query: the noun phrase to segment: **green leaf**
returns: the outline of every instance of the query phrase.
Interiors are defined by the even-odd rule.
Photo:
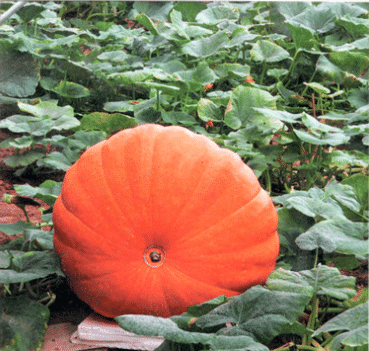
[[[135,104],[131,101],[116,101],[112,102],[109,102],[105,103],[104,107],[104,111],[105,110],[109,112],[113,112],[117,111],[121,112],[134,111],[134,108]]]
[[[369,177],[363,174],[359,173],[352,176],[342,181],[342,185],[343,184],[349,185],[353,187],[355,191],[355,193],[359,200],[362,208],[364,209],[368,207],[368,198],[369,188],[368,190]]]
[[[78,131],[68,138],[68,145],[71,150],[76,151],[81,151],[86,149],[107,138],[107,134],[105,132],[101,131],[90,131],[78,130]]]
[[[349,15],[344,16],[346,17],[342,17],[336,20],[336,24],[345,28],[350,34],[355,36],[358,35],[365,35],[369,33],[369,20],[364,18],[354,18]]]
[[[195,20],[199,23],[207,24],[211,24],[215,25],[226,20],[229,21],[235,21],[239,19],[240,11],[236,8],[225,2],[218,3],[213,3],[211,7],[209,7],[198,13]]]
[[[239,350],[246,351],[269,351],[268,347],[257,342],[251,337],[243,335],[239,335],[235,336],[219,336],[213,339],[209,343],[210,349],[214,351],[221,351],[230,350],[241,351]]]
[[[226,33],[222,31],[218,31],[217,33],[208,37],[203,38],[192,41],[182,46],[182,52],[191,56],[202,59],[213,55],[220,52],[224,48],[228,45],[229,41],[228,37]]]
[[[229,298],[224,295],[222,295],[210,300],[205,302],[201,304],[197,305],[190,306],[187,311],[178,316],[173,316],[169,318],[174,321],[181,329],[185,330],[198,331],[195,327],[194,322],[196,319],[196,317],[199,317],[208,313],[215,308],[229,301]]]
[[[21,166],[27,166],[33,163],[38,160],[42,159],[45,155],[45,154],[46,153],[33,150],[30,150],[18,155],[15,155],[9,156],[4,159],[4,163],[8,166],[14,168]]]
[[[278,120],[286,123],[290,123],[294,124],[295,123],[299,123],[298,118],[300,120],[303,115],[302,113],[297,114],[293,114],[289,112],[285,111],[278,110],[274,110],[267,108],[257,108],[255,107],[254,109],[259,112],[264,116],[267,118]]]
[[[325,132],[321,133],[312,131],[308,132],[304,130],[299,130],[295,129],[294,131],[301,141],[311,144],[316,145],[327,145],[336,146],[341,145],[347,143],[350,139],[350,137],[346,135],[342,132],[329,133]]]
[[[159,33],[153,21],[146,15],[142,13],[138,14],[140,15],[135,16],[134,20],[135,19],[136,20],[143,26],[149,30],[151,34],[155,35],[159,35]]]
[[[288,248],[288,253],[283,259],[284,262],[290,265],[292,270],[299,271],[311,268],[314,266],[315,254],[314,252],[306,251],[301,249],[297,246],[295,241],[298,236],[306,231],[315,224],[315,221],[311,218],[304,215],[300,212],[292,208],[283,207],[278,210],[278,217],[279,221],[278,226],[278,232],[281,242],[281,246]]]
[[[214,69],[214,71],[219,78],[223,78],[223,79],[228,77],[236,79],[245,79],[249,74],[250,76],[250,66],[233,63],[226,63],[222,64],[218,64]]]
[[[349,165],[354,166],[364,167],[368,167],[369,163],[369,158],[367,154],[362,153],[358,151],[342,150],[333,150],[330,155],[331,155],[331,164],[340,167],[345,167]]]
[[[347,72],[352,74],[356,77],[359,77],[364,71],[369,64],[369,57],[363,53],[347,51],[333,51],[328,54],[327,57],[333,64],[339,67],[342,71]]]
[[[76,99],[89,96],[91,93],[89,89],[81,85],[74,82],[62,81],[61,81],[59,85],[51,89],[51,90],[55,92],[61,96],[68,98],[72,98]]]
[[[268,289],[272,290],[290,292],[309,295],[311,299],[315,295],[326,295],[340,300],[344,300],[352,297],[356,295],[355,284],[355,278],[345,275],[341,275],[340,271],[336,268],[323,265],[318,265],[318,267],[313,269],[296,272],[280,268],[272,272],[266,283]]]
[[[361,206],[359,202],[353,187],[349,185],[341,184],[336,181],[332,181],[325,187],[325,191],[327,195],[335,199],[338,203],[347,208],[353,211],[360,212]]]
[[[346,3],[342,2],[332,3],[325,2],[320,4],[321,9],[322,8],[326,8],[332,11],[337,17],[338,18],[342,18],[346,16],[355,17],[357,17],[364,14],[367,14],[367,11],[358,4],[352,3]]]
[[[215,103],[208,99],[203,99],[203,98],[199,100],[197,112],[198,112],[198,117],[202,120],[206,122],[210,120],[216,121],[220,121],[222,118],[221,112],[219,107]]]
[[[176,96],[180,94],[182,89],[178,86],[174,84],[163,83],[153,82],[141,82],[137,84],[141,86],[141,87],[145,87],[150,89],[154,89],[159,91],[163,93],[163,94],[167,94],[172,96]]]
[[[311,83],[303,83],[307,86],[311,88],[316,92],[319,94],[329,94],[330,92],[330,90],[319,83],[313,82]]]
[[[133,9],[131,15],[135,16],[136,15],[140,13],[145,13],[148,17],[163,21],[167,20],[169,14],[173,7],[173,3],[169,2],[134,2]]]
[[[336,217],[334,218],[317,223],[306,232],[302,234],[296,239],[296,243],[301,249],[308,250],[313,250],[319,247],[328,252],[338,251],[342,253],[355,255],[358,259],[363,260],[368,259],[368,252],[367,248],[368,242],[367,224],[359,222],[353,222],[343,217]]]
[[[276,336],[277,336],[285,325],[294,322],[303,311],[310,298],[307,294],[301,294],[292,292],[272,291],[260,286],[254,286],[241,295],[234,297],[228,302],[216,308],[205,315],[198,318],[195,324],[201,328],[218,326],[231,322],[234,326],[225,329],[228,335],[247,335],[264,344],[268,343]],[[269,303],[273,300],[273,304]]]
[[[56,200],[56,198],[60,195],[62,186],[62,182],[58,182],[51,180],[46,180],[38,187],[34,187],[28,184],[18,185],[14,185],[14,188],[19,195],[23,196],[36,197],[44,201],[48,204],[52,206]]]
[[[1,63],[0,70],[0,93],[3,94],[14,97],[26,97],[34,94],[39,80],[39,72],[40,70],[32,56],[27,53],[21,53],[16,51],[5,53],[0,53],[0,59]]]
[[[145,68],[139,70],[123,72],[121,73],[113,73],[108,75],[107,77],[108,79],[113,81],[122,85],[131,86],[132,84],[136,84],[143,81],[154,78],[153,77],[153,73],[154,71],[150,69]]]
[[[12,235],[21,234],[27,229],[32,228],[32,223],[30,223],[22,221],[19,221],[15,223],[10,223],[0,224],[0,231],[8,235]]]
[[[323,190],[316,188],[312,188],[307,192],[297,192],[276,198],[273,200],[282,201],[283,204],[289,208],[293,208],[304,214],[305,216],[312,217],[316,219],[322,218],[329,219],[333,218],[337,216],[343,216],[343,212],[341,208],[337,203],[337,202],[330,198],[324,198],[325,194]]]
[[[0,122],[0,128],[6,128],[15,133],[26,133],[30,134],[34,136],[44,136],[51,130],[52,126],[52,121],[45,119],[43,120],[35,117],[18,115],[14,115],[1,121]]]
[[[369,105],[369,94],[368,89],[367,89],[363,87],[361,88],[355,89],[351,89],[349,95],[348,100],[351,104],[353,106],[358,109],[359,108]]]
[[[80,156],[80,150],[72,150],[68,147],[65,147],[62,153],[57,151],[51,152],[45,157],[37,162],[38,167],[47,167],[53,169],[61,170],[66,172],[72,164],[77,161]]]
[[[19,149],[26,148],[32,146],[34,143],[34,139],[30,136],[24,135],[24,136],[16,138],[17,139],[9,138],[5,139],[4,141],[0,143],[0,147],[13,147]]]
[[[174,6],[175,10],[176,10],[182,13],[183,20],[187,22],[195,22],[196,15],[203,10],[207,8],[206,4],[199,2],[191,2],[191,4],[189,7],[188,2],[176,2]]]
[[[238,129],[249,124],[261,124],[278,130],[282,124],[271,121],[253,108],[264,107],[272,109],[276,109],[276,102],[274,97],[266,91],[251,87],[239,86],[234,90],[232,92],[230,102],[225,113],[224,122],[225,120],[226,125],[233,129]]]
[[[25,248],[27,244],[38,243],[36,244],[32,244],[34,245],[30,247],[41,247],[45,250],[52,250],[54,249],[53,240],[53,231],[46,231],[38,229],[27,229],[25,232],[24,237],[25,239],[24,244]]]
[[[353,347],[356,347],[368,344],[368,302],[365,303],[346,311],[331,319],[313,333],[313,337],[321,334],[325,332],[338,331],[347,331],[336,336],[335,337],[330,347],[332,351],[341,349],[342,345]]]
[[[46,331],[50,313],[48,308],[40,303],[30,299],[29,297],[23,295],[23,296],[8,297],[0,299],[0,349],[5,350],[24,351],[35,350],[37,351],[41,349]]]
[[[344,80],[345,73],[338,67],[332,63],[323,55],[321,55],[318,60],[316,67],[317,71],[320,72],[331,81],[335,81],[336,83],[341,84]]]
[[[163,111],[162,110],[161,115],[163,122],[175,125],[180,124],[187,126],[197,125],[198,123],[196,119],[192,116],[184,112],[176,111],[167,111],[169,112]]]
[[[311,50],[314,45],[314,38],[315,40],[313,33],[308,29],[304,27],[292,24],[287,21],[286,24],[290,32],[294,42],[296,50],[303,49],[307,50]]]
[[[123,329],[138,335],[155,336],[162,336],[166,339],[177,343],[194,344],[208,344],[211,339],[215,336],[212,334],[201,333],[195,332],[191,332],[180,329],[174,321],[169,318],[164,318],[145,315],[123,315],[114,318]]]
[[[261,40],[256,42],[253,46],[250,52],[251,57],[254,61],[258,61],[272,63],[279,62],[286,59],[291,58],[289,53],[284,49],[272,42],[264,40]]]
[[[138,125],[137,121],[133,118],[126,115],[120,113],[116,113],[112,114],[103,112],[94,112],[92,113],[83,115],[83,117],[80,122],[81,126],[84,130],[100,130],[105,132],[109,135],[113,133],[122,129],[134,127],[134,126]]]
[[[323,8],[316,6],[309,6],[304,11],[290,19],[288,21],[290,24],[308,29],[311,33],[316,34],[326,33],[327,32],[334,28],[334,24],[335,16],[330,9]]]
[[[31,19],[34,19],[40,16],[40,15],[45,9],[44,4],[34,3],[28,3],[17,11],[17,15],[21,18],[24,23],[28,23]]]
[[[51,274],[59,273],[60,260],[54,251],[30,251],[19,257],[15,257],[12,261],[12,263],[16,269],[4,269],[0,270],[0,284],[11,284],[25,282],[45,277]]]
[[[206,62],[200,62],[195,68],[177,72],[175,76],[178,80],[184,83],[188,86],[188,90],[191,91],[202,90],[203,86],[207,84],[212,83],[217,79],[217,77],[213,70],[209,66]]]

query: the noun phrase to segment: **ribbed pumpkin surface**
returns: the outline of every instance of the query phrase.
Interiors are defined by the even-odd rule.
[[[208,138],[191,132],[181,127],[148,124],[120,132],[88,149],[68,171],[63,184],[62,192],[55,204],[53,215],[55,230],[54,243],[56,251],[61,258],[62,268],[75,293],[98,313],[108,317],[113,317],[124,314],[151,314],[165,317],[184,312],[191,305],[200,303],[223,294],[230,296],[244,292],[248,287],[264,282],[274,268],[279,249],[279,241],[277,231],[277,214],[269,195],[261,188],[255,175],[236,153],[220,147]]]

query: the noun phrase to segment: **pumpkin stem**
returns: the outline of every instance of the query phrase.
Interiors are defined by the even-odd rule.
[[[152,251],[149,256],[152,262],[159,262],[161,259],[161,254],[157,251]]]

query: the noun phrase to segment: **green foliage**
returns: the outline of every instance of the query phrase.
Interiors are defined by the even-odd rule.
[[[42,347],[44,337],[47,327],[47,323],[49,319],[49,311],[47,307],[25,296],[19,296],[15,297],[9,297],[0,300],[0,350],[15,350],[19,351],[40,350]]]
[[[0,128],[11,134],[0,145],[15,152],[4,160],[7,166],[15,169],[15,176],[67,171],[84,150],[121,129],[147,123],[180,125],[208,136],[222,146],[237,152],[254,171],[264,188],[271,194],[278,209],[281,250],[276,269],[264,286],[255,286],[239,296],[228,299],[224,296],[190,308],[186,313],[166,319],[149,316],[121,316],[116,319],[123,328],[139,334],[164,336],[167,340],[158,349],[165,351],[172,349],[253,350],[264,351],[287,340],[294,340],[278,350],[338,350],[361,351],[367,348],[367,289],[358,300],[355,296],[355,279],[341,274],[338,270],[352,270],[368,259],[367,247],[369,138],[368,5],[361,3],[259,2],[113,2],[28,3],[0,27]],[[25,311],[28,303],[43,324],[47,323],[45,305],[52,303],[61,274],[58,260],[53,251],[51,209],[61,190],[61,184],[50,180],[34,187],[27,184],[14,186],[18,195],[3,198],[23,210],[28,221],[11,224],[0,224],[0,230],[8,235],[23,234],[20,238],[0,247],[0,286],[3,296],[1,308],[12,311],[13,306]],[[7,322],[9,318],[22,319],[12,313],[0,315],[1,350],[15,342],[19,350],[39,349],[44,329],[28,316],[26,325],[38,331],[32,337]],[[30,223],[27,212],[28,206],[39,206],[39,199],[51,207],[42,211],[42,224]],[[6,11],[13,3],[1,2],[0,13]],[[22,295],[30,296],[32,303],[27,302]]]

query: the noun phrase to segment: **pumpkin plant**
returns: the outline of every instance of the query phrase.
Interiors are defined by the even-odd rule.
[[[278,216],[270,197],[261,187],[253,172],[235,152],[220,147],[204,135],[198,135],[182,127],[175,126],[165,127],[153,124],[147,124],[122,131],[88,149],[68,171],[64,180],[62,191],[55,204],[53,212],[53,220],[55,228],[54,246],[61,259],[62,268],[74,292],[98,313],[108,317],[113,317],[125,314],[148,314],[165,317],[185,312],[190,305],[198,304],[223,294],[230,296],[238,295],[251,286],[265,282],[274,267],[279,251],[279,238],[277,232]]]

